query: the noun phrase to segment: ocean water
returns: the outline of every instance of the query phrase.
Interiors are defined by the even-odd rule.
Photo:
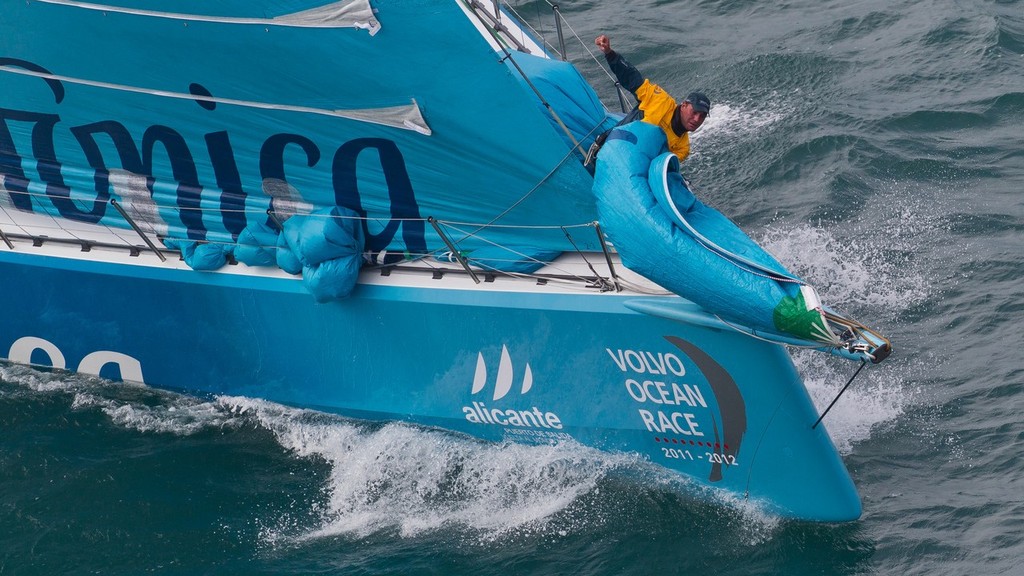
[[[941,0],[785,2],[646,0],[623,3],[564,1],[559,6],[585,45],[571,44],[569,54],[610,105],[615,102],[611,82],[593,57],[592,38],[601,32],[643,72],[678,96],[702,88],[715,103],[710,118],[695,137],[686,173],[704,201],[728,214],[831,301],[890,335],[897,351],[885,364],[865,370],[825,420],[862,496],[865,515],[858,521],[834,526],[781,520],[740,501],[705,501],[688,496],[678,479],[628,455],[612,455],[573,445],[531,447],[490,444],[399,424],[360,422],[238,397],[203,399],[65,374],[0,365],[0,574],[437,574],[441,575],[850,574],[909,575],[1024,574],[1024,339],[1016,326],[1024,307],[1024,2]],[[827,406],[856,366],[823,355],[796,351],[793,358],[819,408]],[[555,32],[547,2],[519,2],[521,13],[552,40]]]

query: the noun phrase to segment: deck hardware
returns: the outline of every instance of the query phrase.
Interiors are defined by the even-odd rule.
[[[284,232],[284,225],[283,223],[272,209],[267,209],[266,212],[268,216],[274,224],[278,229],[279,231]]]
[[[605,237],[599,223],[595,221],[594,226],[607,263],[614,287],[616,292],[621,292],[622,289],[616,272],[612,260],[608,246],[606,242]]]
[[[593,265],[586,257],[582,250],[577,246],[567,228],[563,226],[561,229],[569,242],[584,261],[594,276],[592,281],[587,284],[588,288],[594,287],[599,288],[602,292],[614,289],[619,292],[618,283],[611,284],[602,276],[596,270]],[[606,256],[607,259],[607,251]]]
[[[109,201],[134,230],[143,240],[152,252],[156,254],[162,262],[166,262],[166,258],[161,252],[129,215],[125,209],[119,204],[115,198],[111,197]]]
[[[0,229],[0,237],[10,250],[14,250],[14,245],[3,231],[4,230]]]
[[[567,61],[565,43],[563,33],[561,16],[558,4],[552,4],[552,8],[555,18],[556,27],[561,59],[563,61]]]
[[[432,226],[456,259],[470,276],[477,285],[481,282],[466,260],[440,228],[440,226],[435,218],[431,216],[426,219]]]

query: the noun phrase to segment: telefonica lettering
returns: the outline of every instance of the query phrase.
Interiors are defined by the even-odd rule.
[[[247,225],[245,209],[248,195],[243,187],[237,155],[229,132],[215,129],[197,138],[188,138],[189,132],[162,125],[142,126],[126,125],[111,117],[75,126],[66,126],[60,115],[41,111],[0,108],[0,179],[15,208],[29,212],[38,210],[33,194],[44,194],[63,218],[93,224],[100,222],[109,209],[113,186],[123,172],[141,177],[150,197],[158,191],[155,173],[169,168],[176,182],[168,193],[174,196],[189,240],[206,240],[210,232],[227,233],[236,239]],[[255,158],[243,157],[246,162],[257,160],[262,182],[288,186],[286,171],[296,172],[295,179],[308,178],[308,171],[328,172],[333,183],[336,204],[366,216],[359,190],[360,176],[372,157],[380,161],[373,174],[382,173],[390,200],[391,219],[375,234],[363,220],[369,251],[377,252],[389,245],[400,228],[408,252],[426,252],[424,225],[402,152],[394,141],[381,138],[356,138],[326,150],[303,134],[279,133],[267,135]],[[72,189],[65,180],[61,159],[55,158],[56,142],[74,137],[94,174],[77,180],[95,183],[91,191]],[[0,56],[0,68],[28,70],[51,90],[58,110],[66,95],[62,79],[43,67],[28,61]],[[200,110],[195,111],[197,120],[217,108],[217,99],[203,86],[193,83],[189,88]],[[198,158],[209,157],[213,182],[204,181]],[[42,183],[33,182],[22,166],[35,165]],[[15,135],[31,133],[31,141],[18,146]],[[212,202],[221,206],[215,215],[205,213],[204,208]],[[332,162],[320,161],[332,149]]]

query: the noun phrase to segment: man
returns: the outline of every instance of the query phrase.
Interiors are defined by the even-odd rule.
[[[610,68],[622,86],[634,93],[638,100],[642,120],[661,127],[666,135],[669,149],[679,157],[680,161],[684,160],[690,152],[689,133],[698,129],[705,120],[710,110],[711,103],[707,96],[700,92],[691,92],[681,104],[677,104],[675,100],[659,86],[647,79],[633,66],[611,48],[609,38],[605,35],[599,35],[594,42],[605,55]]]

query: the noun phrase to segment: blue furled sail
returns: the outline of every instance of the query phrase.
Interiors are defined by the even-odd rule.
[[[824,308],[814,289],[788,270],[721,213],[703,204],[695,197],[680,174],[677,156],[669,152],[661,128],[642,122],[636,122],[614,129],[601,149],[593,185],[601,221],[620,254],[625,265],[748,332],[785,343],[822,347],[846,357],[881,361],[889,352],[888,342],[867,329]]]

